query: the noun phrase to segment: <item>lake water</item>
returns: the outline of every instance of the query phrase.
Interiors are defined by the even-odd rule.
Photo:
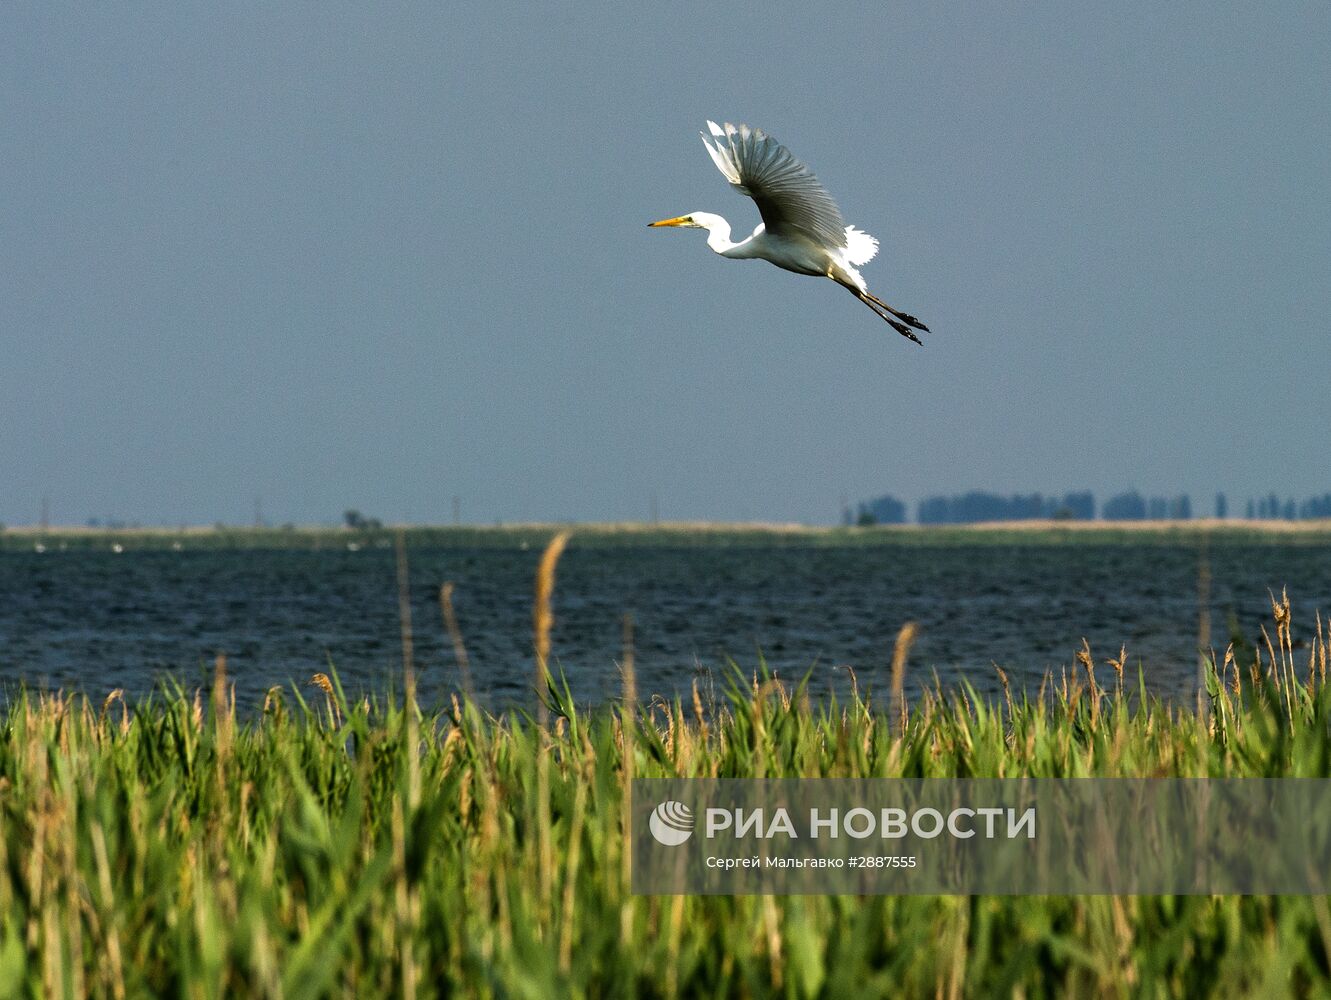
[[[800,544],[579,546],[576,538],[558,566],[553,652],[579,701],[599,702],[619,695],[623,615],[633,615],[639,693],[687,694],[696,678],[707,692],[722,692],[729,660],[751,674],[762,656],[777,676],[795,680],[811,669],[814,691],[845,690],[850,665],[864,685],[885,693],[893,642],[903,622],[918,621],[921,631],[909,659],[908,686],[916,690],[936,671],[945,685],[965,677],[983,691],[997,691],[994,662],[1033,691],[1044,672],[1070,663],[1085,635],[1099,664],[1126,644],[1133,678],[1140,661],[1149,687],[1165,696],[1190,698],[1195,684],[1199,618],[1199,550],[1195,544]],[[372,545],[353,552],[342,546],[317,550],[0,551],[0,682],[79,688],[98,699],[116,686],[141,695],[169,673],[190,688],[211,676],[213,657],[224,650],[240,703],[253,706],[271,685],[304,682],[333,663],[349,691],[385,691],[402,675],[393,550]],[[409,550],[415,653],[423,697],[429,702],[458,687],[458,669],[439,614],[438,587],[445,579],[456,583],[454,600],[477,688],[489,704],[531,703],[531,592],[540,547],[413,546]],[[1223,651],[1231,613],[1250,642],[1270,619],[1269,591],[1289,586],[1296,636],[1313,630],[1313,609],[1331,609],[1331,548],[1325,544],[1229,543],[1209,545],[1211,642]]]

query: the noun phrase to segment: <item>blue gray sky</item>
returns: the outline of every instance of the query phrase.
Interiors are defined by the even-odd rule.
[[[1307,495],[1331,489],[1325,458],[1328,317],[1331,311],[1331,21],[1323,4],[1227,5],[771,5],[578,5],[430,4],[407,8],[58,5],[7,6],[0,41],[0,522],[35,522],[44,495],[57,523],[109,518],[156,523],[248,522],[258,495],[270,521],[329,522],[350,506],[387,520],[450,521],[456,495],[464,521],[645,519],[654,499],[662,518],[834,521],[841,498],[988,490],[1188,493],[1206,510],[1214,493]],[[906,342],[834,284],[710,255],[701,232],[646,230],[646,221],[695,210],[718,211],[747,233],[758,213],[715,172],[696,133],[708,117],[764,127],[815,170],[853,223],[882,240],[882,253],[863,270],[872,290],[931,325],[923,349]]]

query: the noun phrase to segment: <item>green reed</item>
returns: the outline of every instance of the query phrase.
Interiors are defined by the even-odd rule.
[[[1204,711],[1167,705],[1148,696],[1119,657],[1098,660],[1086,647],[1041,691],[984,699],[972,687],[893,690],[892,709],[857,689],[848,702],[810,701],[800,687],[738,674],[720,705],[692,697],[581,710],[559,678],[547,681],[547,726],[518,711],[494,716],[464,698],[431,712],[408,700],[350,701],[332,676],[302,691],[275,689],[253,718],[237,714],[222,661],[211,693],[165,688],[137,704],[20,690],[0,713],[0,995],[7,996],[755,996],[1319,996],[1331,991],[1331,912],[1324,897],[634,897],[629,892],[623,805],[630,776],[1328,776],[1331,772],[1326,646],[1321,627],[1304,647],[1292,640],[1288,601],[1274,601],[1273,639],[1210,663]]]

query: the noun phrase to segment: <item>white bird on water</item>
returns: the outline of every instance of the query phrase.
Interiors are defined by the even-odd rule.
[[[928,332],[928,327],[914,317],[891,307],[871,293],[857,267],[870,261],[879,250],[876,238],[845,224],[837,205],[814,174],[779,142],[759,129],[727,123],[723,126],[707,121],[713,142],[700,133],[713,161],[732,186],[755,201],[763,220],[749,237],[737,243],[730,240],[731,225],[719,215],[697,212],[648,224],[652,227],[703,228],[709,230],[708,247],[718,254],[731,259],[763,259],[794,273],[831,278],[853,294],[902,335],[921,344],[913,330]]]

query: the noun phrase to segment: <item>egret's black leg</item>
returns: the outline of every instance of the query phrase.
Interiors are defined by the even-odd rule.
[[[916,318],[910,315],[896,309],[888,305],[880,299],[870,293],[864,293],[879,306],[908,325],[923,332],[929,332],[929,328]]]
[[[923,344],[912,330],[905,325],[896,321],[880,309],[881,303],[872,296],[860,292],[856,289],[851,289],[857,297],[877,315],[903,336],[918,344]]]

